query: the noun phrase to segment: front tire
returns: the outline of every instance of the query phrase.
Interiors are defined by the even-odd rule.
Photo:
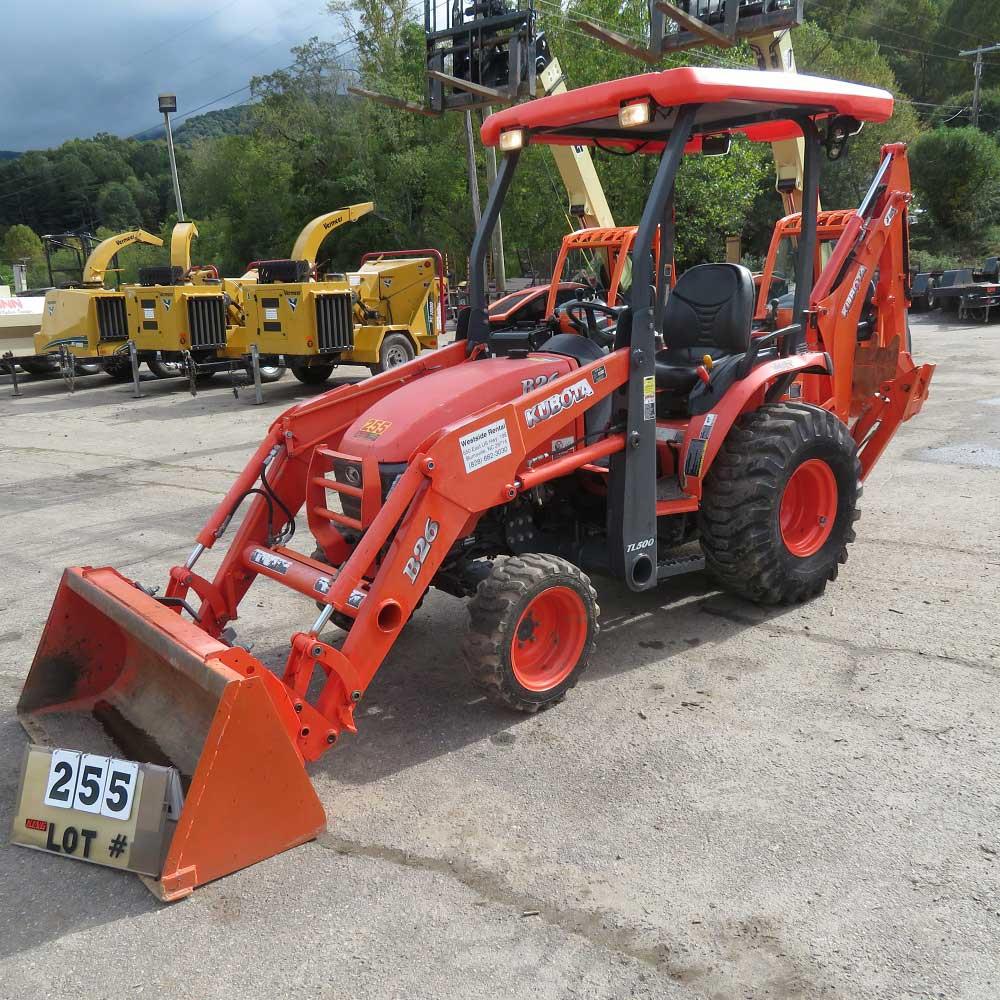
[[[856,506],[861,493],[860,468],[856,446],[845,424],[831,413],[816,406],[790,403],[764,406],[740,419],[727,438],[707,475],[699,518],[701,541],[708,570],[724,588],[761,604],[793,604],[820,595],[846,560],[849,544],[855,540],[854,523],[861,516]]]
[[[464,646],[465,661],[474,682],[497,704],[531,714],[560,701],[585,670],[599,631],[597,596],[587,576],[574,564],[553,555],[530,553],[495,563],[489,577],[481,582],[469,604],[471,627]]]

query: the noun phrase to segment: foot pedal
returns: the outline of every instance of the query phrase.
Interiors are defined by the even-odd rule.
[[[658,562],[657,567],[657,579],[661,580],[691,572],[699,571],[705,569],[705,558],[701,555],[679,557]]]

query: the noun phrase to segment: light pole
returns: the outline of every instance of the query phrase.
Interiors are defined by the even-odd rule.
[[[158,99],[159,110],[163,113],[167,140],[169,159],[174,189],[178,222],[185,221],[171,129],[169,115],[176,112],[177,108],[176,94],[159,94]]]

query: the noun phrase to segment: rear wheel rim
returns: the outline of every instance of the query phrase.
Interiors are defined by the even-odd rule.
[[[818,552],[830,537],[837,514],[838,492],[836,478],[828,463],[820,459],[811,459],[804,462],[795,470],[785,486],[779,510],[779,522],[783,543],[791,554],[800,558],[806,558]]]
[[[578,593],[569,586],[549,587],[534,597],[522,613],[515,628],[511,649],[511,664],[515,678],[522,687],[533,692],[550,691],[564,682],[576,667],[585,646],[587,635],[586,607]]]
[[[395,367],[407,363],[409,359],[408,353],[405,348],[400,345],[392,345],[386,350],[385,367],[388,368]]]

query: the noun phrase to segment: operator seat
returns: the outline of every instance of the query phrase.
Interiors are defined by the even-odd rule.
[[[707,353],[714,361],[727,360],[723,367],[735,369],[736,360],[749,349],[754,305],[754,286],[751,272],[743,266],[726,263],[712,263],[693,267],[684,272],[667,298],[663,318],[663,336],[668,345],[655,356],[656,384],[673,404],[682,402],[698,382],[697,370]],[[721,372],[716,365],[713,369],[713,383]]]

